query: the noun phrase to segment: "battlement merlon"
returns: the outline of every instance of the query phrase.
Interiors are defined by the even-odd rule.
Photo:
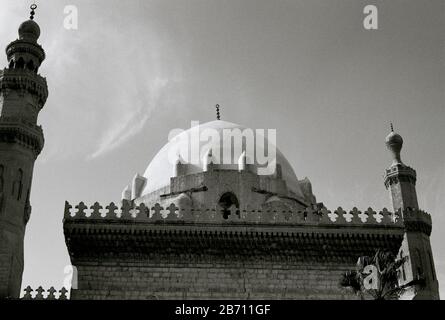
[[[64,287],[58,291],[53,287],[51,287],[47,290],[43,289],[41,285],[37,289],[33,289],[29,286],[28,286],[23,290],[24,294],[21,298],[23,300],[66,300],[68,299],[67,294],[69,291]],[[33,295],[32,292],[36,292]],[[56,293],[58,292],[59,294]]]

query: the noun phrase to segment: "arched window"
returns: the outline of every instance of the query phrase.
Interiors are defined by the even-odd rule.
[[[13,196],[17,195],[16,198],[19,201],[21,199],[23,186],[23,171],[20,167],[17,172],[17,176],[16,179],[13,184],[12,191],[11,195]]]
[[[20,57],[17,62],[16,65],[16,69],[24,69],[25,63],[23,58],[21,57]]]
[[[32,60],[30,60],[27,64],[27,69],[31,71],[34,71],[34,64]]]
[[[23,171],[24,170],[20,169],[18,171],[18,191],[17,200],[20,200],[22,196],[23,184]]]
[[[11,69],[14,68],[14,61],[12,58],[9,64],[9,68]]]
[[[238,209],[239,209],[239,202],[235,194],[231,192],[226,192],[221,196],[219,201],[218,204],[223,210],[223,215],[224,219],[227,219],[230,214],[231,214],[230,209],[233,205],[234,206]],[[237,209],[237,214],[239,214],[239,212]]]
[[[30,193],[29,188],[27,194],[26,198],[24,210],[23,221],[25,225],[28,223],[30,216],[31,212],[30,199],[29,201]]]

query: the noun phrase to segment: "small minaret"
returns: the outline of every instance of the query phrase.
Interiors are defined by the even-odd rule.
[[[8,67],[0,71],[0,298],[19,298],[24,264],[24,238],[26,225],[30,217],[31,207],[29,203],[34,163],[43,148],[44,140],[42,129],[37,123],[38,114],[44,105],[48,95],[46,80],[38,74],[38,70],[45,57],[44,49],[37,43],[40,33],[40,29],[34,18],[36,6],[32,5],[31,18],[21,24],[18,31],[19,39],[10,43],[6,49]]]
[[[401,136],[394,132],[392,124],[391,125],[391,132],[386,138],[386,146],[391,151],[393,159],[391,167],[386,170],[385,181],[385,185],[390,191],[394,211],[401,209],[409,208],[418,209],[417,195],[415,186],[416,182],[416,171],[408,166],[407,166],[402,163],[400,154],[403,144],[403,140]]]
[[[391,123],[391,132],[386,138],[386,146],[392,152],[393,161],[391,165],[386,171],[384,178],[386,188],[389,190],[394,212],[399,211],[403,218],[405,229],[404,239],[399,252],[399,257],[407,257],[405,264],[401,267],[399,280],[401,284],[406,284],[416,279],[422,279],[426,284],[422,287],[417,287],[417,291],[415,299],[439,299],[438,284],[434,264],[430,241],[430,236],[432,228],[431,215],[419,210],[416,189],[416,171],[402,162],[400,154],[403,144],[403,139],[399,134],[395,133]]]

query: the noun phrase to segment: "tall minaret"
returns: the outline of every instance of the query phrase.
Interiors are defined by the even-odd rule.
[[[8,67],[0,71],[0,298],[19,298],[24,262],[24,248],[23,244],[26,225],[30,217],[31,207],[29,202],[34,163],[43,148],[44,140],[42,129],[37,123],[38,114],[44,105],[48,95],[46,80],[38,74],[38,70],[45,57],[44,49],[37,43],[40,33],[40,29],[34,18],[36,6],[32,5],[31,18],[21,24],[18,31],[19,39],[12,42],[6,48]]]
[[[417,287],[416,299],[439,299],[438,284],[430,242],[430,236],[432,228],[431,216],[427,213],[419,210],[416,191],[416,171],[402,162],[400,155],[403,143],[403,139],[399,134],[395,133],[391,123],[391,132],[386,138],[386,144],[388,148],[392,153],[393,161],[391,165],[386,171],[384,179],[386,188],[389,189],[391,201],[395,212],[400,210],[403,218],[405,229],[404,239],[399,252],[399,257],[407,257],[405,264],[401,267],[399,280],[401,284],[406,284],[416,279],[420,279],[425,282],[424,286]]]

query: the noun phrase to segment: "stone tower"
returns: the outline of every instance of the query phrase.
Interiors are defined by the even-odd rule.
[[[34,163],[44,144],[44,139],[41,127],[37,125],[38,114],[46,102],[48,93],[46,80],[38,74],[38,70],[45,57],[44,51],[37,41],[40,34],[40,29],[37,23],[33,20],[35,5],[33,5],[30,20],[23,22],[18,29],[19,38],[8,45],[6,51],[8,67],[0,71],[0,298],[19,298],[24,262],[24,252],[23,244],[26,225],[30,217],[31,207],[29,202]]]
[[[402,162],[400,155],[403,143],[402,137],[394,131],[391,123],[391,132],[386,138],[386,145],[391,152],[393,157],[393,161],[390,167],[386,171],[384,179],[386,188],[389,190],[393,206],[394,212],[399,211],[403,217],[405,229],[404,239],[399,252],[399,257],[407,257],[407,260],[400,270],[400,284],[406,284],[415,279],[421,279],[425,284],[417,289],[416,299],[439,299],[438,284],[434,264],[430,241],[430,236],[432,228],[431,216],[427,213],[419,210],[416,191],[416,171]]]

